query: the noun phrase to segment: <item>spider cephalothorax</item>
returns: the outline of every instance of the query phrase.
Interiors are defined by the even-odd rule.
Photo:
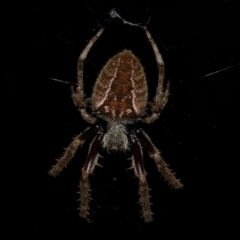
[[[146,173],[144,167],[141,146],[145,149],[154,160],[159,171],[172,187],[176,189],[184,187],[180,181],[175,177],[146,133],[141,129],[128,130],[128,125],[140,121],[150,124],[156,120],[165,106],[167,102],[169,94],[169,82],[164,88],[164,63],[157,47],[149,32],[146,29],[146,34],[152,46],[156,59],[159,73],[157,90],[153,103],[148,102],[148,94],[146,78],[143,68],[138,58],[130,50],[125,50],[112,57],[102,69],[96,81],[93,91],[91,99],[84,99],[83,82],[83,72],[84,62],[90,49],[103,32],[102,28],[91,40],[80,55],[78,62],[78,81],[76,91],[72,86],[72,98],[76,106],[85,120],[94,126],[88,128],[82,133],[77,136],[68,147],[63,155],[48,173],[53,176],[57,176],[74,156],[79,146],[83,144],[89,138],[96,134],[90,146],[89,152],[84,166],[82,170],[82,175],[80,183],[80,216],[88,221],[90,195],[89,176],[93,171],[98,161],[99,155],[99,150],[101,146],[108,151],[119,151],[124,152],[132,150],[132,164],[135,174],[139,180],[139,187],[140,203],[142,210],[142,215],[145,222],[152,222],[152,217],[149,196],[149,190],[146,178]],[[86,107],[90,104],[94,114],[90,114],[86,112]],[[104,131],[98,119],[106,122],[107,127]],[[152,113],[149,115],[144,111],[147,105]]]

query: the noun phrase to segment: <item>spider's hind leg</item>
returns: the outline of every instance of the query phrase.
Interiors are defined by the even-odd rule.
[[[90,114],[87,113],[86,108],[87,104],[89,101],[89,99],[84,99],[84,91],[83,76],[84,66],[84,62],[90,50],[99,37],[100,37],[104,30],[102,27],[92,38],[86,46],[83,51],[80,55],[78,60],[77,73],[77,86],[75,90],[73,86],[71,88],[72,95],[72,99],[82,116],[88,123],[93,124],[96,122],[96,118]]]
[[[95,133],[97,132],[99,127],[98,128],[98,125],[88,128],[83,132],[74,138],[72,142],[70,144],[66,149],[63,155],[52,168],[49,172],[49,175],[55,177],[59,174],[61,173],[61,172],[68,164],[74,156],[76,153],[79,147],[80,146]]]
[[[146,174],[143,162],[143,158],[142,154],[141,147],[135,134],[133,131],[130,135],[129,140],[130,142],[133,155],[132,158],[132,163],[135,174],[137,177],[139,181],[139,202],[141,206],[142,210],[142,216],[145,222],[151,222],[153,221],[151,209],[150,197],[148,184],[146,178]]]
[[[90,192],[89,175],[92,174],[94,169],[97,164],[99,156],[99,151],[103,137],[103,131],[101,127],[91,144],[87,158],[83,168],[82,169],[82,174],[80,182],[80,209],[79,207],[80,212],[79,213],[80,217],[84,218],[84,219],[88,220],[89,208]]]
[[[153,113],[149,116],[145,117],[144,120],[146,123],[150,124],[156,120],[167,103],[169,95],[170,82],[167,82],[165,87],[164,84],[164,62],[162,57],[155,42],[150,33],[146,29],[146,34],[149,41],[152,47],[156,59],[158,70],[158,83],[155,97],[154,98],[154,102],[152,103],[149,102],[148,105],[149,105],[152,112]]]
[[[183,188],[183,185],[180,180],[175,177],[175,175],[168,166],[162,157],[160,153],[156,147],[153,144],[149,137],[142,129],[139,129],[135,131],[135,133],[141,144],[146,150],[149,153],[150,157],[154,159],[156,165],[158,170],[169,184],[175,189],[179,189]]]

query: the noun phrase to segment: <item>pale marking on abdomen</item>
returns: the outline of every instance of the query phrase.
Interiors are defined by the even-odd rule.
[[[133,90],[131,90],[131,92],[133,96],[132,101],[132,105],[137,115],[138,114],[141,112],[138,110],[138,108],[135,103],[136,96],[135,91],[135,83],[133,77],[134,72],[133,67],[133,62],[131,58],[131,66],[132,70],[130,79],[132,83]]]
[[[104,103],[108,96],[108,94],[111,89],[112,83],[116,77],[117,75],[118,68],[120,64],[120,60],[121,58],[118,59],[118,64],[116,68],[115,69],[114,75],[112,79],[110,79],[108,87],[104,94],[106,95],[99,101],[95,103],[95,107],[97,108],[99,107]]]

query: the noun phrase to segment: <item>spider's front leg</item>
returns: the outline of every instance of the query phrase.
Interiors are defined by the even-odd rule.
[[[142,216],[145,222],[152,222],[153,220],[152,216],[149,189],[148,184],[146,178],[146,174],[144,166],[142,153],[141,148],[141,147],[137,138],[133,131],[130,135],[129,140],[130,142],[133,155],[132,158],[132,163],[135,175],[136,175],[139,181],[139,198],[140,196],[139,202],[141,206],[142,212]]]
[[[155,147],[149,137],[142,129],[139,129],[135,131],[135,133],[141,144],[146,150],[149,153],[150,157],[154,159],[156,165],[158,170],[169,184],[175,189],[179,189],[183,188],[183,185],[180,180],[176,178],[174,174],[168,167],[157,148]]]
[[[101,127],[99,127],[99,130],[97,134],[91,144],[87,158],[83,168],[82,169],[82,174],[80,182],[80,210],[79,214],[80,216],[88,221],[89,208],[90,192],[89,175],[92,174],[94,169],[97,164],[99,156],[99,151],[103,137],[103,131]]]
[[[71,89],[72,93],[72,98],[74,103],[80,112],[82,116],[88,123],[92,124],[96,122],[96,118],[87,113],[86,110],[87,103],[90,102],[90,99],[84,99],[83,74],[84,66],[84,62],[88,54],[88,53],[96,41],[101,35],[103,33],[104,29],[103,28],[99,30],[95,35],[89,42],[86,46],[83,51],[80,55],[78,60],[77,73],[77,84],[76,91],[72,85]]]
[[[80,146],[88,139],[94,134],[98,131],[99,127],[100,126],[96,125],[86,129],[84,132],[75,137],[65,151],[63,155],[52,168],[49,172],[49,175],[56,177],[62,171],[64,167],[66,167],[71,160],[74,156],[79,147]]]
[[[153,113],[149,116],[145,117],[144,121],[149,124],[153,122],[158,118],[166,104],[168,100],[169,94],[169,89],[170,85],[168,81],[165,88],[164,87],[164,62],[156,44],[150,33],[146,29],[146,34],[150,43],[152,47],[156,58],[158,70],[158,84],[155,97],[154,98],[154,103],[148,103],[152,112]]]

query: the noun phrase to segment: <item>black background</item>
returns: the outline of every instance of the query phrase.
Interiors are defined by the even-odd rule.
[[[20,3],[10,5],[2,9],[1,65],[0,74],[6,110],[1,118],[7,122],[3,125],[4,152],[2,161],[8,165],[2,169],[5,181],[6,199],[10,206],[7,210],[11,232],[30,239],[57,238],[78,239],[84,238],[91,239],[107,238],[116,239],[128,238],[169,239],[175,237],[191,239],[212,239],[212,236],[237,236],[239,225],[239,170],[238,166],[239,158],[238,150],[239,146],[239,89],[240,64],[239,29],[239,13],[237,7],[232,6],[230,1],[221,1],[216,5],[203,4],[201,0],[190,4],[181,2],[125,1],[78,1],[78,6],[67,3]],[[148,28],[156,42],[164,58],[166,69],[166,78],[171,82],[171,94],[168,104],[159,119],[154,123],[144,128],[173,170],[185,185],[184,190],[174,191],[163,180],[157,171],[153,161],[144,153],[145,165],[151,190],[152,211],[154,212],[154,222],[146,225],[140,217],[140,208],[137,203],[138,199],[138,184],[132,170],[125,170],[131,166],[130,154],[114,154],[101,151],[100,163],[103,168],[97,167],[91,179],[92,193],[91,212],[92,224],[87,223],[78,217],[78,187],[81,170],[88,151],[89,141],[80,149],[71,164],[55,180],[48,176],[48,171],[71,141],[73,137],[85,129],[88,125],[81,117],[71,100],[69,85],[51,80],[53,77],[73,84],[76,80],[76,70],[77,58],[84,47],[99,28],[99,22],[107,28],[90,52],[85,65],[85,84],[86,96],[90,96],[96,78],[104,63],[113,55],[126,48],[132,50],[141,60],[147,74],[150,101],[153,97],[156,89],[157,71],[154,55],[143,30],[139,28],[125,25],[119,20],[110,21],[108,13],[113,7],[123,18],[134,23],[144,23],[150,18]]]

